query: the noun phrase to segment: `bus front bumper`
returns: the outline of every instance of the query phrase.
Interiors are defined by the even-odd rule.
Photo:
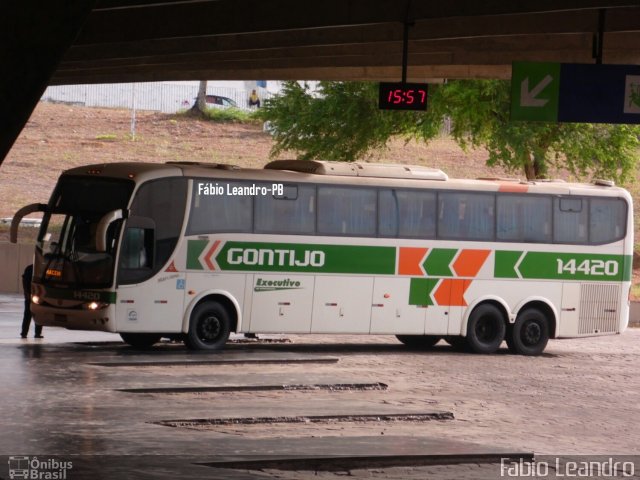
[[[94,310],[57,308],[46,305],[39,305],[31,303],[31,311],[36,324],[48,327],[60,327],[75,330],[83,330],[115,332],[115,306],[112,304],[104,308]]]

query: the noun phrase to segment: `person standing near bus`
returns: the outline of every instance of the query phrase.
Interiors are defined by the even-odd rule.
[[[21,338],[26,338],[27,337],[32,317],[30,308],[31,296],[31,285],[33,274],[33,265],[29,264],[25,269],[22,276],[22,282],[24,298],[24,311],[21,334]],[[35,333],[34,338],[43,338],[42,333],[42,326],[35,323]]]

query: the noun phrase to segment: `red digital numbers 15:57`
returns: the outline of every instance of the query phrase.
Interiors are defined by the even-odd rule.
[[[422,84],[394,83],[388,83],[382,82],[379,88],[379,109],[404,110],[426,110],[427,106],[427,86]]]

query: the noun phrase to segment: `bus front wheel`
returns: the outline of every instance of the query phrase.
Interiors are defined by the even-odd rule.
[[[468,322],[466,339],[469,347],[473,352],[485,354],[494,353],[499,347],[505,337],[506,329],[504,317],[502,311],[494,305],[488,303],[480,305],[474,309],[469,318]]]
[[[539,355],[544,351],[549,339],[549,324],[544,314],[539,310],[535,308],[528,308],[519,313],[507,336],[507,341],[510,351],[518,354],[532,356]]]
[[[122,340],[126,343],[135,348],[148,348],[152,346],[160,340],[161,335],[152,333],[120,333]]]
[[[431,348],[439,341],[441,337],[430,335],[396,335],[397,339],[404,344],[412,348]]]
[[[225,307],[217,302],[210,301],[199,304],[195,307],[191,315],[189,329],[185,339],[185,343],[187,347],[193,350],[219,350],[224,346],[228,339],[230,334],[231,322],[229,314]]]

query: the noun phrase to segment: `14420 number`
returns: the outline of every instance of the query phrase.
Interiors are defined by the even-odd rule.
[[[595,259],[591,260],[585,260],[578,264],[577,259],[571,259],[565,262],[561,259],[557,259],[557,273],[560,274],[568,273],[574,275],[577,273],[582,273],[586,275],[599,276],[615,276],[618,272],[618,262],[614,260],[609,260],[607,261]]]

